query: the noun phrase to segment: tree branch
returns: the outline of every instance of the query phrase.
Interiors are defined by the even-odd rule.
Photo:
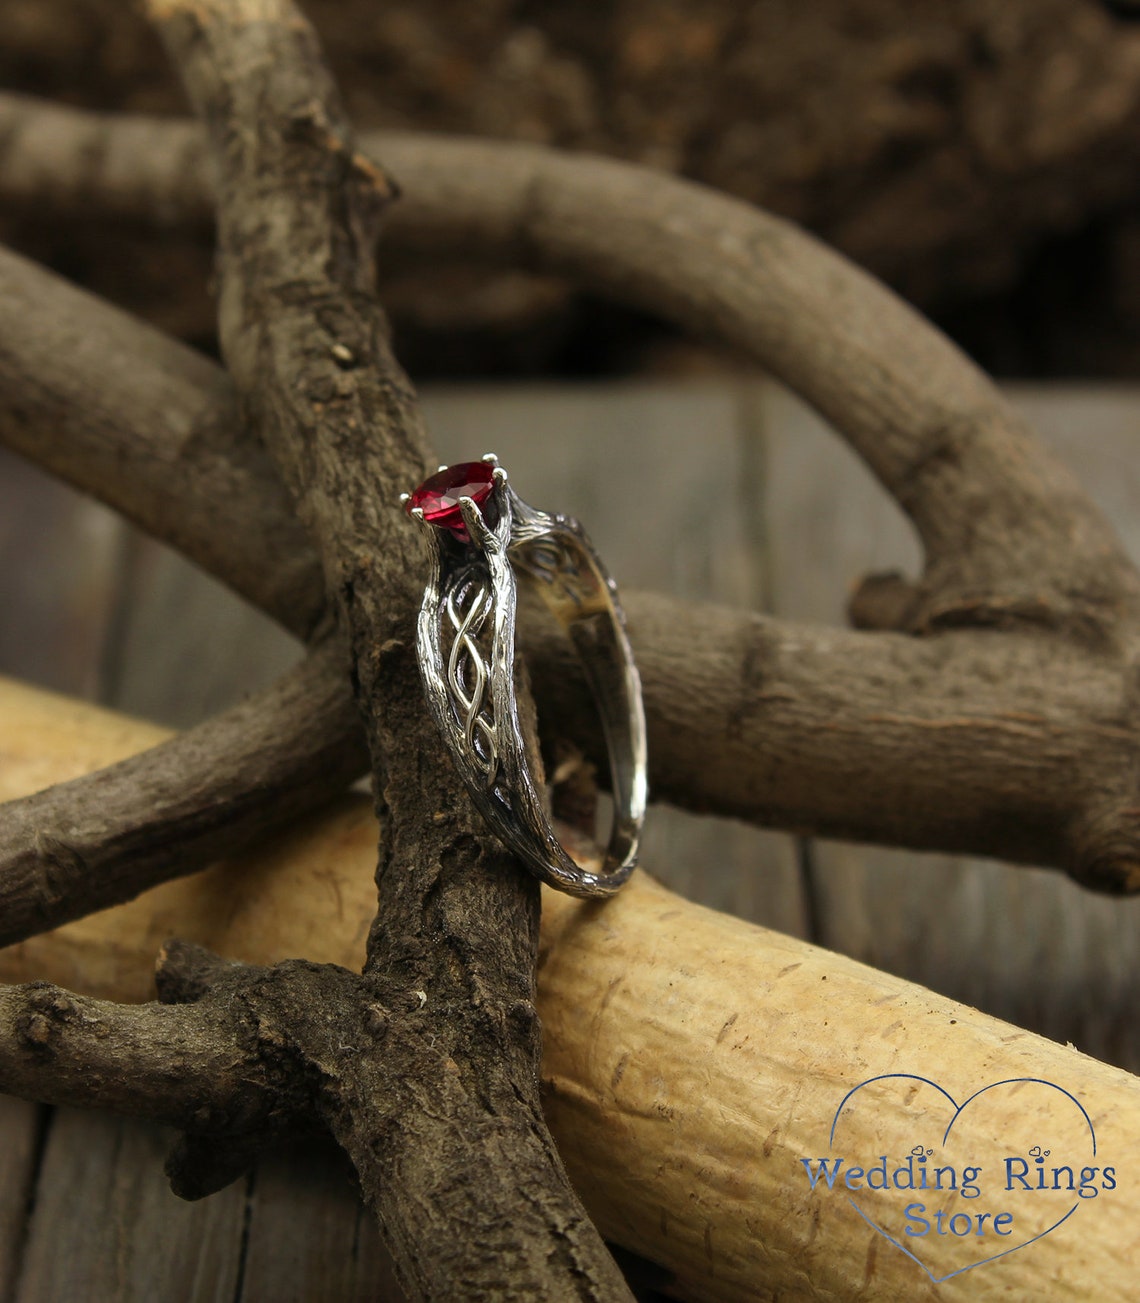
[[[216,216],[211,173],[204,132],[196,120],[175,121],[167,117],[107,114],[58,104],[6,90],[0,95],[0,193],[8,207],[31,214],[76,218],[94,211],[110,218],[162,226],[186,226],[189,221],[204,230],[213,229]]]
[[[235,1005],[208,1004],[168,1008],[157,1004],[125,1005],[79,996],[43,981],[20,986],[0,986],[0,1077],[5,1091],[54,1104],[101,1108],[162,1122],[176,1127],[234,1134],[288,1122],[289,1111],[280,1107],[281,1092],[271,1066],[235,1052],[235,1044],[252,1031]]]
[[[668,1290],[685,1299],[730,1300],[766,1294],[798,1298],[808,1286],[841,1300],[868,1298],[868,1231],[856,1216],[817,1217],[802,1176],[801,1157],[820,1153],[838,1101],[852,1084],[879,1073],[913,1071],[920,1051],[923,1072],[949,1089],[1020,1076],[1062,1083],[1094,1111],[1098,1152],[1124,1172],[1140,1164],[1140,1083],[1062,1043],[1075,1011],[1056,1008],[1045,1018],[1056,1040],[1029,1033],[831,952],[683,900],[640,873],[605,907],[544,891],[539,997],[544,1027],[544,1109],[575,1182],[603,1233],[673,1274]],[[279,839],[261,864],[250,912],[231,910],[229,884],[209,874],[187,885],[178,898],[198,920],[204,943],[257,964],[316,945],[327,960],[352,965],[374,907],[367,883],[376,844],[356,799],[355,836],[347,836],[344,808],[302,833]],[[170,916],[171,895],[157,896],[61,931],[33,946],[0,952],[1,971],[16,981],[31,971],[62,982],[78,963],[91,994],[131,1000],[153,959],[154,916]],[[1051,1234],[1022,1256],[1011,1297],[1052,1297],[1062,1276],[1080,1298],[1131,1300],[1135,1292],[1132,1230],[1140,1213],[1140,1185],[1123,1182],[1096,1217],[1082,1223],[1078,1272],[1073,1239]],[[46,772],[73,772],[76,745],[87,762],[152,736],[146,725],[74,702],[72,738],[49,726],[59,706],[35,690],[0,684],[0,708],[20,720],[23,741]],[[1068,1097],[1049,1090],[1057,1111],[1017,1090],[1005,1098],[1000,1127],[989,1109],[977,1119],[988,1130],[969,1153],[984,1163],[996,1136],[1063,1133]],[[199,999],[235,969],[194,946],[167,953],[160,969],[162,999]],[[906,1152],[913,1140],[914,1109],[855,1109],[847,1153]],[[267,1007],[256,1018],[273,1034],[254,1050],[292,1078],[310,1050],[293,1051],[293,1015]],[[385,1025],[385,1010],[367,1009],[365,1023],[345,1019],[346,1033],[324,1042],[309,1081],[325,1080],[325,1066],[366,1045]],[[872,1287],[881,1298],[923,1299],[910,1258],[883,1252],[873,1262]],[[1039,976],[1028,970],[1014,976],[1023,1009],[1040,1004]],[[1107,1021],[1123,1014],[1133,982],[1110,996]],[[292,977],[299,1000],[311,995],[304,972]],[[0,786],[18,781],[0,759]],[[928,1286],[930,1300],[945,1296],[944,1286]]]
[[[87,493],[94,494],[148,532],[165,541],[304,638],[316,627],[326,606],[320,568],[269,457],[241,416],[233,386],[225,372],[208,358],[87,295],[9,251],[0,249],[0,366],[3,439],[6,444]]]
[[[295,960],[264,968],[225,961],[197,947],[171,942],[158,957],[156,980],[164,1004],[122,1005],[77,995],[45,982],[0,988],[0,1083],[5,1091],[51,1103],[101,1108],[163,1122],[184,1132],[166,1165],[175,1192],[185,1198],[203,1197],[238,1177],[259,1149],[282,1132],[311,1128],[314,1115],[341,1102],[333,1084],[359,1076],[351,1061],[379,1024],[361,978],[341,968]],[[313,1008],[327,1009],[332,994],[338,997],[339,1019],[312,1016]]]
[[[219,181],[220,335],[229,370],[317,545],[328,591],[352,648],[354,686],[373,760],[376,798],[382,817],[379,912],[369,940],[366,986],[388,1011],[383,1056],[365,1043],[337,1061],[336,1084],[322,1091],[322,1114],[351,1157],[403,1276],[424,1297],[454,1296],[459,1281],[469,1294],[559,1298],[627,1296],[624,1282],[569,1186],[541,1113],[537,1087],[539,1041],[533,1000],[539,889],[481,826],[423,707],[414,648],[415,619],[426,570],[423,546],[398,507],[398,491],[415,483],[433,458],[410,385],[389,351],[385,320],[370,291],[376,219],[390,192],[382,174],[351,154],[348,127],[309,27],[284,0],[151,0],[150,11],[206,124]],[[353,1014],[338,1005],[331,1020],[342,1029]],[[337,991],[312,996],[328,1010]]]
[[[1132,754],[1138,734],[1135,701],[1121,696],[1121,665],[1090,655],[1067,641],[1008,630],[1000,635],[951,629],[932,639],[862,633],[781,621],[728,609],[632,592],[626,599],[632,642],[644,683],[653,790],[660,799],[792,831],[1066,868],[1084,887],[1113,892],[1140,891],[1140,849],[1129,793]],[[543,723],[602,765],[605,753],[579,666],[561,639],[548,633],[526,640]]]
[[[320,807],[367,769],[367,757],[353,704],[345,688],[345,648],[336,642],[315,652],[267,691],[145,753],[98,772],[5,805],[0,826],[0,946],[129,899],[159,882],[193,871],[256,840],[283,821]]]
[[[406,193],[387,218],[384,237],[402,248],[503,260],[562,276],[749,352],[821,411],[849,440],[915,523],[927,551],[925,582],[900,617],[914,631],[950,624],[1042,624],[1096,637],[1112,636],[1124,601],[1133,624],[1140,606],[1140,582],[1113,538],[1064,469],[1034,445],[1025,423],[1002,399],[989,380],[923,319],[878,282],[789,223],[695,184],[629,165],[526,146],[432,136],[375,133],[364,137],[364,149],[382,156]],[[200,222],[208,208],[209,169],[186,124],[81,113],[7,95],[0,98],[0,192],[18,203],[99,204],[115,215]]]
[[[388,354],[382,319],[368,292],[371,225],[382,180],[354,156],[306,27],[268,1],[154,0],[211,129],[221,175],[222,340],[240,389],[317,538],[327,587],[350,639],[386,831],[379,874],[381,906],[364,976],[302,963],[237,974],[205,962],[171,980],[200,1013],[225,996],[246,1020],[219,1033],[238,1062],[276,1046],[276,1068],[305,1086],[295,1108],[324,1118],[352,1156],[409,1281],[423,1294],[506,1288],[552,1296],[616,1294],[622,1286],[570,1194],[538,1112],[533,992],[535,892],[476,824],[421,711],[410,635],[421,558],[396,509],[378,510],[430,460],[407,384]],[[1120,885],[1138,885],[1129,757],[1137,727],[1122,646],[1136,619],[1137,580],[1097,515],[1052,463],[1042,464],[990,386],[890,298],[786,226],[672,181],[652,181],[599,162],[566,165],[538,152],[442,144],[422,182],[414,238],[471,240],[486,252],[520,251],[536,265],[569,272],[750,346],[838,421],[918,523],[928,550],[925,584],[889,618],[917,631],[975,623],[1014,625],[1001,636],[959,629],[928,640],[799,630],[726,615],[731,655],[700,664],[728,694],[694,710],[699,674],[669,672],[709,636],[709,622],[653,631],[644,660],[663,683],[686,682],[690,702],[672,702],[684,735],[725,754],[757,722],[746,753],[761,764],[738,779],[754,808],[780,792],[782,818],[827,802],[839,827],[875,806],[848,767],[890,775],[900,805],[946,793],[946,756],[970,799],[967,833],[994,840],[993,821],[1041,818],[1039,775],[1069,776],[1055,826],[1083,873]],[[100,1013],[54,993],[5,995],[11,1079],[35,1089],[35,1043],[89,1058],[70,1033]],[[227,430],[236,413],[227,390],[217,407],[201,398],[208,371],[199,362],[182,398],[196,405],[192,428]],[[953,839],[961,815],[941,800],[934,812],[894,810],[891,826]],[[31,371],[8,403],[16,438],[30,443],[37,382]],[[177,1010],[165,1034],[207,1040],[190,1071],[210,1071],[210,1037]],[[977,684],[1027,668],[1026,700]],[[998,742],[990,789],[976,782],[982,739]],[[781,784],[782,762],[809,754],[800,790]],[[819,797],[819,773],[834,774],[856,801]],[[235,568],[235,581],[253,588],[273,580],[256,566]],[[491,1229],[479,1241],[454,1235],[455,1223]],[[253,460],[239,492],[253,492],[262,472]],[[775,750],[758,723],[770,722],[787,749]],[[632,606],[633,622],[652,626],[653,608]],[[323,610],[317,597],[301,622],[311,628]],[[178,371],[177,353],[161,344],[159,354]],[[1039,837],[1009,825],[1010,842]],[[206,1116],[210,1133],[231,1124]]]
[[[797,627],[751,615],[626,593],[630,630],[642,676],[650,735],[650,780],[656,798],[791,829],[926,849],[942,849],[1064,868],[1083,884],[1109,890],[1136,890],[1140,855],[1128,756],[1137,728],[1135,699],[1114,659],[1025,631],[1025,641],[946,630],[935,641]],[[247,428],[239,424],[232,389],[218,367],[11,253],[0,252],[0,440],[117,507],[301,632],[321,618],[321,579],[313,551],[292,525],[284,490]],[[590,729],[593,712],[567,648],[523,630],[547,731],[573,737],[604,770],[605,750]],[[228,545],[220,548],[216,521],[223,521]],[[893,610],[912,605],[909,589]]]

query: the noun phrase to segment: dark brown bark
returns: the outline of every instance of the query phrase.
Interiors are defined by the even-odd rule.
[[[840,427],[915,521],[927,550],[927,584],[941,589],[937,602],[918,599],[908,612],[909,624],[1074,619],[1097,624],[1099,608],[1115,619],[1115,589],[1140,590],[1118,548],[1064,471],[1035,451],[1029,458],[1023,422],[1002,402],[986,378],[882,289],[781,221],[662,176],[534,149],[390,135],[369,140],[408,192],[386,220],[386,239],[416,252],[466,252],[560,275],[754,354]],[[185,125],[84,118],[10,103],[11,120],[68,153],[52,176],[80,178],[75,196],[103,187],[123,209],[206,210],[208,181],[204,158]],[[124,171],[85,173],[78,163],[108,156],[131,158]],[[18,151],[16,175],[44,162],[40,146]],[[1072,564],[1065,566],[1054,545],[1069,535],[1077,540]],[[1000,569],[1002,592],[989,601],[992,568]],[[1040,574],[1055,573],[1052,594],[1039,589]],[[41,194],[45,185],[32,177],[16,185]],[[985,488],[980,512],[973,484]],[[1016,556],[1006,545],[1017,530]],[[733,260],[747,269],[734,277]]]
[[[1140,891],[1140,866],[1133,830],[1130,753],[1136,738],[1135,702],[1122,696],[1121,662],[1030,633],[951,630],[932,638],[866,634],[788,622],[643,594],[630,594],[626,603],[633,644],[644,682],[654,790],[664,800],[806,834],[995,857],[1024,864],[1063,865],[1084,887],[1115,892]],[[586,755],[603,765],[603,742],[584,703],[585,685],[567,647],[553,637],[527,644],[544,726],[573,741]]]
[[[483,1296],[608,1298],[626,1295],[623,1280],[573,1194],[543,1119],[538,1094],[539,1037],[533,999],[539,887],[481,825],[422,705],[413,633],[426,565],[423,546],[398,505],[399,490],[415,483],[434,459],[410,384],[388,349],[386,322],[371,290],[377,217],[392,193],[382,172],[352,153],[351,134],[309,26],[285,0],[217,4],[152,0],[151,11],[208,132],[219,183],[220,336],[230,375],[317,546],[326,586],[352,651],[352,680],[373,762],[375,799],[381,822],[378,914],[370,934],[364,982],[333,970],[297,1000],[285,986],[264,998],[283,1002],[304,1044],[306,1023],[332,1029],[340,1049],[334,1066],[307,1046],[306,1061],[324,1063],[320,1113],[350,1155],[402,1277],[424,1297]],[[383,1031],[361,1044],[354,1025],[370,1018]],[[368,1015],[362,990],[386,1013]]]
[[[5,1090],[54,1103],[104,1108],[224,1136],[288,1126],[300,1116],[291,1106],[303,1095],[303,1088],[289,1101],[280,1067],[242,1050],[258,1039],[257,1022],[242,1001],[221,998],[232,993],[238,974],[246,984],[255,970],[229,965],[235,976],[217,980],[217,996],[207,1003],[165,1008],[155,1004],[127,1006],[76,995],[43,982],[17,987],[0,987],[0,1070]]]
[[[345,687],[346,655],[339,643],[315,653],[268,691],[158,747],[92,775],[4,805],[0,829],[0,946],[131,898],[143,890],[249,846],[283,822],[317,809],[367,770],[367,757],[359,722]]]
[[[166,1166],[174,1189],[183,1198],[200,1198],[239,1177],[261,1147],[283,1132],[311,1129],[315,1118],[327,1118],[345,1108],[345,1098],[364,1111],[378,1104],[358,1098],[360,1064],[387,1039],[388,1015],[375,1004],[375,992],[364,978],[333,966],[291,960],[267,969],[227,962],[196,947],[172,941],[157,958],[156,981],[163,1004],[127,1006],[76,995],[44,982],[0,989],[0,1079],[8,1091],[52,1103],[104,1108],[165,1122],[183,1133]],[[368,1084],[374,1091],[384,1084],[373,1071]],[[323,1016],[333,1006],[338,1017]]]
[[[94,1073],[87,1099],[162,1114],[189,1129],[178,1179],[183,1190],[204,1190],[232,1173],[214,1141],[315,1117],[330,1127],[352,1157],[410,1288],[426,1296],[503,1292],[556,1298],[618,1295],[623,1286],[567,1187],[537,1103],[533,972],[538,892],[478,825],[422,710],[411,636],[424,558],[394,499],[433,459],[369,286],[373,227],[388,190],[383,175],[356,155],[307,28],[270,3],[154,2],[209,132],[220,172],[221,338],[240,404],[214,367],[114,314],[63,367],[68,338],[107,310],[57,288],[37,315],[37,273],[4,259],[28,323],[2,355],[13,379],[0,404],[0,426],[10,443],[128,507],[303,633],[336,620],[351,644],[356,695],[373,760],[381,819],[380,906],[364,975],[299,963],[253,971],[176,951],[164,961],[161,990],[194,1012],[148,1009],[137,1023],[40,987],[4,993],[0,1026],[0,1080],[28,1093],[78,1099],[85,1069]],[[383,148],[410,190],[390,225],[410,248],[467,248],[566,275],[751,351],[833,419],[911,515],[926,545],[927,567],[918,585],[880,582],[857,601],[861,622],[906,632],[838,633],[632,597],[631,629],[645,675],[659,789],[802,827],[1035,858],[1054,855],[1090,885],[1139,887],[1131,755],[1137,730],[1130,663],[1140,582],[1094,510],[1031,439],[988,382],[889,294],[787,224],[673,179],[532,149],[390,138]],[[565,687],[551,713],[569,731],[583,698],[558,646],[531,639],[546,679]],[[219,1046],[233,1065],[258,1064],[249,1099],[195,1093]],[[125,1056],[153,1024],[156,1048],[127,1085],[103,1080],[102,1025]],[[254,438],[263,438],[315,541],[320,563],[288,524],[290,506]],[[170,1105],[145,1104],[197,1037],[183,1093]],[[225,552],[204,539],[220,517],[235,530]],[[349,742],[344,721],[318,734],[321,747]],[[48,415],[76,446],[44,439]],[[102,362],[138,343],[129,367]],[[259,503],[256,529],[241,522],[248,501]],[[262,760],[249,760],[237,782],[260,776]],[[79,304],[71,321],[54,303]]]
[[[225,372],[208,358],[57,280],[44,281],[42,270],[5,251],[0,251],[5,329],[0,359],[4,380],[4,423],[8,445],[114,507],[150,533],[162,538],[298,634],[306,637],[318,624],[326,604],[319,565],[265,449],[241,419],[233,386]],[[258,540],[252,548],[234,546],[234,539]],[[53,301],[59,310],[42,310]]]

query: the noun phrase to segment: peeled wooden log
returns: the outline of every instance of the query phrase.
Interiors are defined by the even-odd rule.
[[[576,1186],[606,1236],[664,1267],[669,1292],[695,1299],[945,1299],[967,1298],[1132,1299],[1140,1229],[1140,1081],[1098,1061],[827,951],[691,904],[639,873],[615,900],[599,904],[546,892],[539,976],[547,1115]],[[248,857],[154,889],[133,902],[0,951],[0,977],[12,982],[44,978],[92,995],[129,1000],[150,998],[153,956],[173,933],[257,964],[295,956],[359,967],[372,908],[376,829],[365,796],[352,795]],[[162,740],[165,730],[0,679],[0,801],[85,773]],[[921,1189],[921,1173],[939,1170],[944,1190]],[[880,1168],[889,1188],[874,1189]]]

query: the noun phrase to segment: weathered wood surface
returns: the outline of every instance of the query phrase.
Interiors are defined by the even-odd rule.
[[[620,585],[748,606],[764,605],[767,581],[763,539],[764,507],[756,486],[756,448],[741,425],[741,396],[729,386],[612,386],[529,388],[513,397],[501,390],[435,388],[424,405],[444,456],[455,459],[489,450],[498,453],[522,497],[539,507],[569,512],[582,521]],[[708,819],[660,808],[647,826],[643,857],[661,881],[688,897],[798,936],[809,935],[794,845],[790,839],[727,820]]]
[[[782,614],[838,621],[848,585],[867,569],[913,564],[915,548],[897,511],[845,449],[798,405],[774,388],[743,385],[684,389],[642,386],[512,391],[444,390],[428,396],[427,411],[446,457],[497,450],[526,499],[579,514],[622,582],[737,602],[772,605]],[[826,944],[1133,1069],[1140,1065],[1140,1040],[1128,1015],[1134,1006],[1137,904],[1088,897],[1058,875],[874,849],[816,844],[801,855],[789,837],[672,813],[656,818],[646,854],[660,877],[690,897]],[[384,1263],[356,1236],[355,1205],[330,1154],[266,1158],[246,1185],[197,1207],[181,1204],[162,1188],[158,1138],[149,1128],[68,1114],[50,1118],[41,1152],[32,1108],[13,1104],[0,1113],[0,1142],[11,1159],[0,1178],[0,1289],[20,1303],[67,1296],[135,1299],[392,1297]],[[0,463],[1,670],[180,725],[268,682],[297,652],[285,636],[155,545],[131,536],[110,518],[5,458]],[[1140,406],[1136,396],[1033,391],[1022,396],[1138,555],[1140,550]],[[68,1208],[86,1165],[103,1175],[106,1217],[73,1236]],[[114,1253],[125,1225],[143,1205],[165,1236],[144,1259]],[[66,1222],[68,1253],[51,1253]]]
[[[541,1068],[545,1114],[575,1185],[602,1232],[664,1270],[678,1297],[713,1303],[806,1298],[973,1300],[1010,1297],[1134,1303],[1134,1254],[1140,1250],[1140,1190],[1125,1174],[1140,1168],[1140,1078],[825,949],[687,901],[642,872],[605,908],[545,889],[537,996],[545,1042]],[[279,836],[256,860],[244,857],[145,893],[137,900],[0,953],[0,976],[15,981],[38,974],[102,996],[140,998],[168,920],[208,950],[261,965],[278,957],[302,955],[354,968],[362,950],[360,931],[373,913],[371,871],[379,831],[364,792],[347,793],[334,808]],[[921,1131],[937,1144],[947,1122],[947,1101],[933,1081],[963,1092],[979,1081],[1003,1084],[956,1126],[950,1154],[966,1152],[988,1172],[1000,1171],[1003,1153],[1025,1151],[1045,1137],[1060,1161],[1088,1160],[1089,1138],[1067,1090],[1088,1101],[1098,1157],[1122,1178],[1080,1227],[1036,1243],[1064,1206],[1017,1200],[1017,1226],[1033,1254],[1007,1255],[983,1277],[926,1285],[912,1260],[890,1251],[840,1191],[807,1188],[802,1158],[826,1148],[829,1121],[840,1099],[862,1080],[876,1103],[842,1110],[846,1153],[905,1155]],[[0,678],[0,712],[12,721],[0,759],[0,796],[27,790],[30,757],[60,780],[152,741],[156,725]],[[313,1234],[283,1239],[279,1230],[271,1262],[283,1263],[293,1249],[312,1277],[326,1280]],[[921,1258],[933,1274],[961,1267],[965,1241],[923,1244]],[[900,1208],[880,1197],[877,1211],[899,1235]],[[255,901],[256,929],[231,906],[235,896]],[[80,1017],[110,1022],[112,1006],[94,1002]],[[1001,1190],[990,1189],[997,1206],[971,1208],[979,1218],[1004,1211]],[[301,1223],[305,1200],[278,1203]],[[916,1068],[928,1079],[929,1094],[917,1099]],[[497,1292],[460,1287],[462,1297],[498,1297]],[[342,1210],[340,1247],[356,1219]],[[325,1228],[337,1226],[337,1212],[321,1203]],[[441,994],[430,982],[422,995],[427,1009]],[[146,1260],[132,1241],[119,1256]],[[311,1194],[314,1172],[306,1165],[302,1179]]]
[[[159,1129],[106,1115],[57,1110],[44,1149],[16,1299],[27,1300],[78,1298],[102,1299],[225,1300],[234,1299],[242,1260],[243,1210],[246,1193],[240,1184],[229,1187],[216,1199],[182,1206],[171,1216],[176,1201],[167,1188],[161,1167],[170,1141]]]
[[[48,484],[40,471],[7,453],[0,460],[0,663],[6,672],[63,692],[86,697],[103,697],[103,676],[114,639],[114,626],[119,608],[120,551],[127,535],[113,515],[98,505]]]
[[[0,1298],[11,1299],[19,1272],[28,1212],[35,1187],[38,1167],[39,1122],[48,1112],[30,1103],[8,1097],[0,1097],[0,1153],[4,1154],[0,1168]]]

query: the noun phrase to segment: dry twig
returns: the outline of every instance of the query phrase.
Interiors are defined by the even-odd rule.
[[[349,1154],[403,1276],[418,1294],[444,1296],[460,1281],[474,1294],[608,1297],[623,1294],[621,1278],[570,1189],[542,1116],[537,1091],[538,1036],[532,989],[539,891],[481,827],[421,707],[412,637],[423,548],[395,508],[398,490],[421,476],[432,457],[411,388],[388,349],[385,320],[370,290],[376,221],[391,192],[383,174],[352,155],[350,133],[310,30],[288,2],[252,0],[224,5],[153,0],[150,9],[208,131],[219,182],[220,336],[231,375],[318,548],[327,590],[352,651],[352,680],[373,762],[375,795],[383,829],[377,881],[381,899],[362,979],[335,971],[309,990],[276,983],[270,1001],[284,997],[293,1040],[323,1077],[319,1113]],[[322,1043],[333,1027],[342,1061],[334,1070]]]
[[[240,995],[228,973],[210,972],[196,1007],[216,1037],[215,1009],[239,1004],[250,1012],[247,1034],[232,1037],[231,1054],[276,1063],[283,1092],[330,1128],[349,1153],[408,1287],[422,1296],[453,1296],[458,1281],[470,1293],[575,1298],[625,1296],[624,1282],[571,1191],[541,1114],[537,1089],[538,1034],[533,999],[538,890],[480,827],[421,709],[411,644],[421,546],[394,507],[398,488],[416,480],[431,457],[410,389],[387,349],[384,319],[369,290],[375,219],[388,194],[381,174],[352,158],[346,126],[309,29],[289,6],[250,0],[242,5],[155,3],[153,13],[211,130],[220,172],[221,331],[231,371],[318,544],[328,589],[353,650],[353,679],[374,761],[385,835],[378,878],[382,898],[364,975],[300,964],[242,974]],[[179,1118],[193,1138],[180,1163],[180,1183],[200,1186],[202,1169],[213,1171],[210,1116],[191,1116]],[[98,1024],[78,1019],[61,1049],[81,1065]],[[6,1080],[23,1085],[33,1046],[9,1047]],[[136,1070],[136,1091],[161,1090],[163,1083]],[[35,991],[10,993],[9,1004],[35,1000]],[[16,1007],[8,1027],[23,1025]]]
[[[123,761],[74,784],[56,786],[5,806],[0,829],[0,945],[5,945],[130,898],[158,882],[179,876],[258,840],[287,814],[296,817],[320,807],[366,770],[367,760],[356,714],[345,688],[345,649],[336,643],[314,653],[267,691],[142,756]]]

